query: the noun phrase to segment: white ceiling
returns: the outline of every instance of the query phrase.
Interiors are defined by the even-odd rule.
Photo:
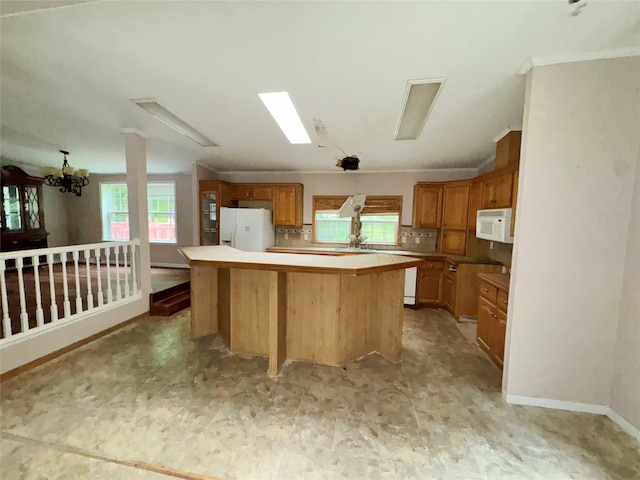
[[[69,149],[71,165],[99,172],[123,172],[125,168],[122,128],[139,128],[148,138],[148,171],[153,172],[189,171],[194,160],[220,171],[266,170],[333,171],[338,151],[316,148],[319,140],[313,129],[314,117],[325,123],[331,141],[349,154],[358,153],[363,171],[469,167],[477,167],[496,150],[492,138],[506,127],[519,127],[522,121],[525,78],[517,72],[529,57],[567,56],[640,45],[640,2],[590,1],[578,17],[568,15],[574,9],[562,0],[553,1],[473,2],[92,2],[22,13],[14,2],[3,1],[1,25],[1,156],[28,163],[56,165],[62,161],[58,149]],[[418,141],[393,141],[408,79],[448,78]],[[288,90],[314,145],[290,145],[260,101],[257,93]],[[221,146],[205,148],[176,133],[128,100],[152,97]]]

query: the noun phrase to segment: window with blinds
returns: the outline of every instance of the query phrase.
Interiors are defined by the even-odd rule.
[[[402,196],[367,196],[364,209],[361,215],[363,237],[367,237],[366,243],[375,244],[399,244],[399,231],[402,206]],[[349,243],[348,236],[352,230],[352,218],[339,218],[338,211],[349,196],[313,196],[313,236],[314,242],[323,243]]]

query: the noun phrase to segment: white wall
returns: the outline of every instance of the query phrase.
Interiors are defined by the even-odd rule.
[[[636,168],[634,191],[627,243],[620,312],[615,348],[610,405],[613,410],[640,431],[640,164]]]
[[[523,147],[511,286],[507,341],[507,356],[503,384],[508,399],[516,396],[602,406],[609,404],[618,315],[620,310],[634,174],[638,157],[640,58],[635,57],[536,67],[529,74],[525,110]],[[625,358],[634,352],[620,353]]]
[[[236,183],[248,182],[283,183],[302,183],[304,187],[304,196],[303,200],[304,208],[303,221],[306,225],[312,223],[312,196],[317,195],[351,195],[355,193],[363,193],[371,195],[403,195],[402,225],[410,225],[412,218],[413,186],[420,181],[443,181],[474,178],[477,174],[477,169],[453,169],[399,173],[371,173],[350,171],[333,173],[287,173],[265,172],[239,172],[229,173],[219,172],[220,179]]]
[[[91,183],[83,189],[82,197],[73,197],[67,201],[69,240],[72,245],[102,242],[100,182],[119,182],[126,183],[126,175],[96,175],[90,177]],[[192,191],[191,174],[151,174],[147,176],[149,182],[176,182],[176,216],[177,244],[167,244],[151,243],[151,264],[187,265],[188,263],[177,250],[177,246],[187,246],[192,245],[193,214],[192,201]]]

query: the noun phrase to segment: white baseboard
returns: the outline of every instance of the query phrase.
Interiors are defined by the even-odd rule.
[[[155,267],[174,268],[179,268],[188,269],[190,268],[188,264],[165,263],[164,263],[151,263],[151,267]]]
[[[594,414],[605,415],[618,425],[627,433],[639,441],[640,441],[640,430],[614,411],[608,406],[604,405],[590,404],[549,399],[505,394],[504,397],[507,403],[518,405],[532,406]]]
[[[605,405],[590,404],[549,399],[506,394],[505,398],[507,402],[511,404],[532,406],[579,412],[605,415],[608,413],[609,407]]]
[[[637,440],[640,441],[640,429],[636,427],[610,408],[608,408],[607,416],[614,422],[620,426],[625,432],[632,436]]]

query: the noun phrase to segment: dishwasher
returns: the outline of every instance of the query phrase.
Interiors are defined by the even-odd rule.
[[[405,275],[404,298],[404,305],[416,305],[416,291],[417,271],[417,267],[413,267],[405,269]]]

